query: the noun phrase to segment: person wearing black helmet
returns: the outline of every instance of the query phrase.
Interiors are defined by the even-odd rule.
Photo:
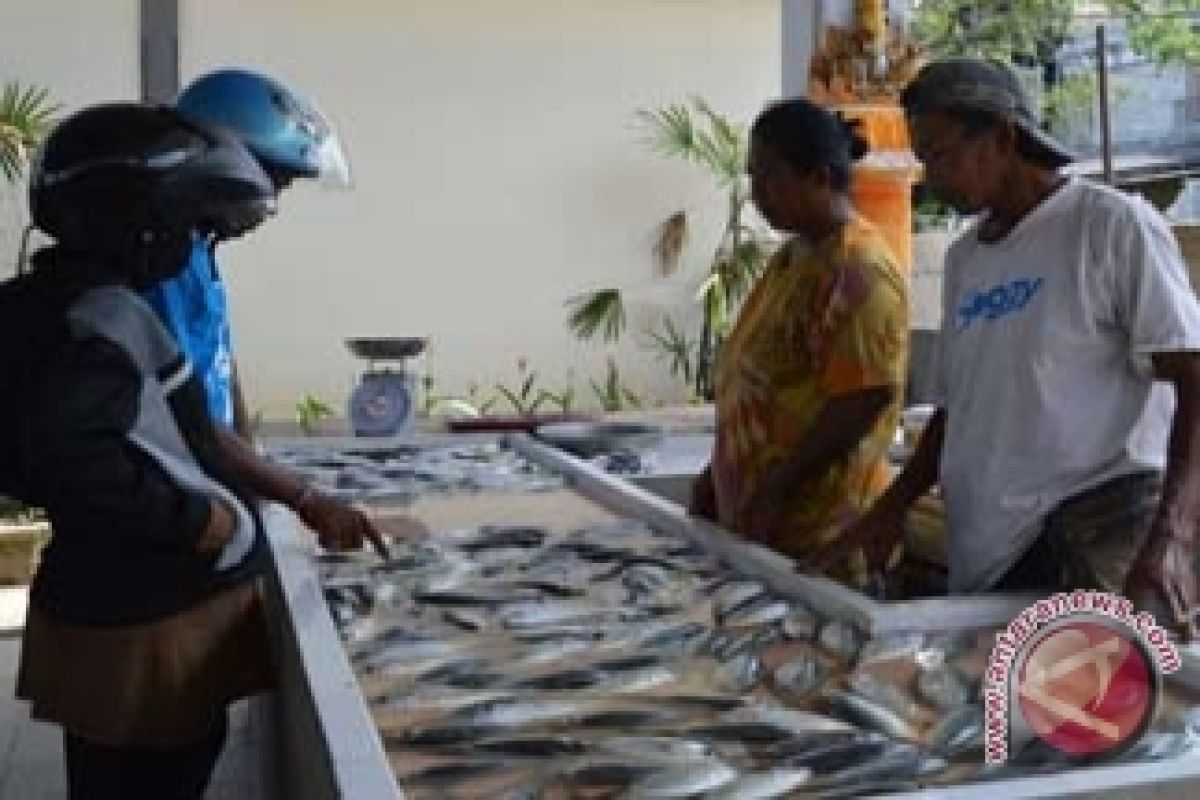
[[[137,292],[177,273],[197,231],[226,237],[250,229],[274,209],[276,187],[237,139],[187,120],[173,110],[118,104],[89,107],[62,121],[44,142],[30,177],[32,222],[55,241],[34,255],[35,270],[0,284],[0,452],[0,492],[46,510],[53,531],[33,581],[22,649],[17,695],[30,701],[32,716],[62,726],[71,800],[99,798],[201,798],[223,743],[227,704],[270,685],[270,666],[256,583],[265,561],[264,538],[253,496],[226,464],[192,366]]]
[[[220,242],[249,232],[245,230],[196,232],[180,272],[146,289],[144,296],[196,368],[212,417],[219,423],[217,435],[223,452],[241,479],[259,496],[290,507],[307,526],[332,541],[352,541],[367,537],[383,556],[387,552],[382,535],[361,510],[321,491],[257,453],[249,443],[250,430],[234,358],[225,286],[214,256]],[[220,130],[242,142],[270,178],[277,194],[299,177],[342,186],[349,185],[349,168],[333,126],[310,102],[275,79],[249,70],[223,69],[201,75],[184,88],[176,102],[176,109],[189,119]],[[421,528],[410,522],[412,531]]]

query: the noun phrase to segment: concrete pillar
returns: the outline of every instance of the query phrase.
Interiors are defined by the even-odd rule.
[[[173,102],[179,90],[178,27],[179,23],[178,0],[140,0],[140,72],[142,101],[167,104]]]
[[[809,63],[816,46],[817,35],[822,26],[822,0],[782,0],[782,96],[789,97],[806,94]]]

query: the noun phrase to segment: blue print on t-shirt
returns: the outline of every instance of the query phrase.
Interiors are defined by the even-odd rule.
[[[1024,309],[1037,294],[1043,283],[1042,277],[1033,279],[1020,279],[998,285],[986,291],[970,290],[965,293],[958,308],[956,324],[959,329],[967,329],[975,320],[993,321]]]

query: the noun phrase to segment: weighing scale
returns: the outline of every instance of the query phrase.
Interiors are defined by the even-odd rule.
[[[417,380],[415,374],[405,369],[405,361],[423,352],[427,342],[426,338],[410,337],[386,337],[382,338],[356,338],[345,341],[352,355],[367,361],[368,368],[361,376],[348,401],[347,415],[356,436],[391,436],[410,426],[415,418],[417,403]],[[397,362],[397,367],[378,367],[377,362]]]

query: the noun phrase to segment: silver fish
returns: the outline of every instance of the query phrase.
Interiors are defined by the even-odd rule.
[[[817,733],[834,733],[850,731],[851,727],[844,722],[823,715],[766,702],[759,702],[749,704],[723,717],[726,722],[739,719],[763,723],[787,730],[794,736],[800,737]]]
[[[983,744],[985,720],[982,708],[976,705],[966,705],[951,711],[931,729],[926,738],[933,748],[953,756]]]
[[[791,660],[779,666],[773,673],[773,682],[777,689],[794,699],[802,699],[816,692],[829,674],[829,669],[818,657],[806,655]]]
[[[466,608],[448,608],[443,613],[445,620],[464,630],[474,632],[486,629],[489,625],[489,616],[478,609]]]
[[[819,619],[810,609],[802,605],[793,604],[791,610],[781,621],[781,629],[786,639],[811,641],[816,635],[819,625]]]
[[[746,774],[707,796],[711,800],[770,800],[790,794],[808,781],[811,776],[811,771],[803,768],[788,768],[787,767]]]
[[[761,659],[758,654],[750,652],[741,654],[718,666],[718,674],[723,684],[740,691],[748,691],[757,683],[762,674],[763,666]]]
[[[473,743],[470,747],[479,752],[515,758],[548,758],[583,755],[587,750],[587,746],[579,740],[563,736],[527,736],[490,740]]]
[[[894,738],[903,739],[917,739],[917,733],[909,723],[887,708],[852,692],[836,693],[830,700],[830,706],[833,711],[855,725],[869,729],[879,731]]]
[[[596,682],[587,689],[587,693],[616,695],[641,693],[677,681],[677,675],[671,670],[662,666],[651,666],[641,669],[617,672]]]
[[[922,633],[902,632],[880,636],[867,641],[863,646],[858,657],[857,666],[861,667],[884,661],[914,658],[924,647],[927,637]]]
[[[724,583],[716,591],[713,597],[713,607],[715,620],[719,623],[731,614],[753,602],[766,593],[766,588],[758,582],[737,580]]]
[[[603,621],[606,613],[593,607],[567,603],[531,601],[507,605],[501,610],[499,615],[503,624],[509,628],[535,628],[566,623],[578,624]]]
[[[790,605],[783,601],[776,600],[752,605],[732,612],[722,620],[722,624],[734,627],[740,627],[770,624],[786,617],[791,611]]]
[[[532,724],[568,720],[580,716],[579,706],[567,702],[509,697],[487,702],[460,710],[454,716],[469,723],[484,726],[514,728]]]
[[[971,691],[966,679],[952,666],[946,665],[939,668],[924,670],[917,677],[917,690],[920,698],[944,712],[950,712],[966,704],[971,701]]]
[[[632,760],[662,762],[695,761],[711,755],[713,750],[708,743],[694,739],[660,736],[613,736],[605,739],[596,744],[597,749],[606,753],[627,758]]]
[[[870,701],[883,707],[908,723],[920,716],[921,708],[903,690],[891,683],[885,681],[868,672],[859,671],[851,675],[848,681],[848,685],[851,691]]]
[[[818,643],[827,650],[840,658],[852,662],[856,660],[863,642],[863,636],[853,625],[837,620],[830,620],[821,626],[818,636]]]
[[[821,777],[813,783],[823,787],[856,786],[861,784],[899,780],[910,780],[915,779],[925,772],[931,772],[946,767],[945,762],[927,759],[917,748],[910,745],[894,745],[887,748],[880,757],[874,760],[857,764],[835,773]]]
[[[633,784],[625,795],[630,800],[649,800],[653,798],[682,798],[718,789],[731,782],[738,776],[736,770],[724,762],[715,760],[705,760],[662,768]]]

